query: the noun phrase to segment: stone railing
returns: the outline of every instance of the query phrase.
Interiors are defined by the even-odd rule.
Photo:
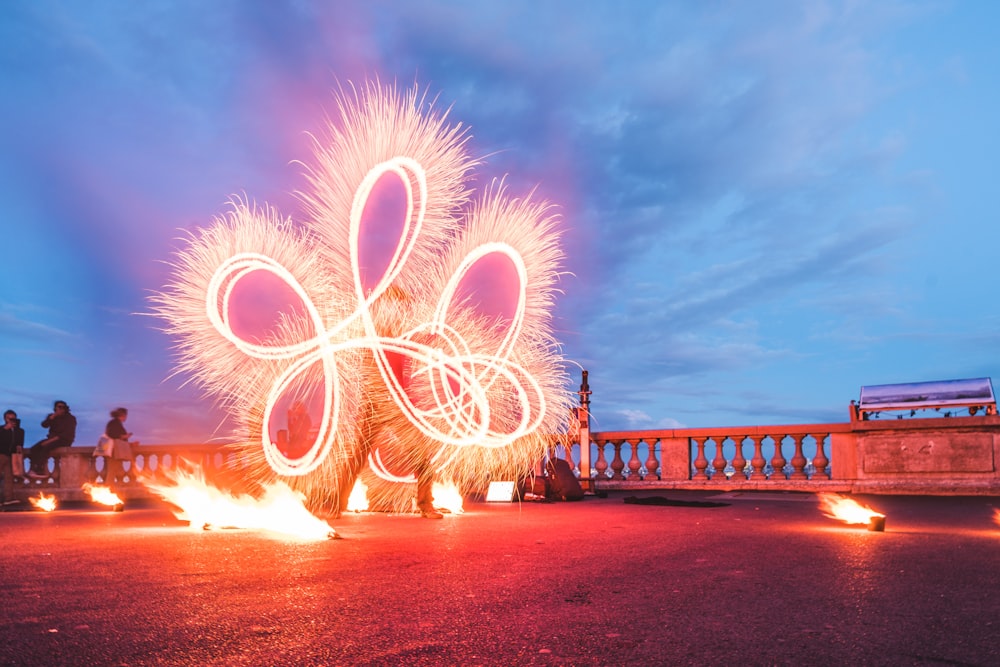
[[[214,444],[172,444],[168,445],[141,445],[136,448],[135,462],[123,462],[124,478],[112,485],[118,495],[124,498],[144,498],[152,495],[140,481],[139,477],[156,479],[186,463],[206,472],[209,477],[221,471],[230,473],[243,467],[243,463],[237,455],[223,446]],[[22,499],[44,493],[65,501],[87,499],[88,495],[83,490],[84,483],[105,484],[108,469],[105,457],[93,457],[94,447],[74,447],[58,449],[49,459],[47,468],[48,476],[44,479],[25,479],[16,489],[17,496]]]
[[[872,421],[844,423],[630,431],[589,433],[590,447],[581,453],[579,439],[564,439],[572,445],[567,449],[560,440],[554,455],[567,459],[586,487],[606,489],[646,488],[736,490],[831,491],[878,493],[1000,494],[1000,480],[995,463],[1000,457],[1000,416]]]
[[[1000,495],[1000,476],[995,463],[1000,460],[1000,415],[973,417],[851,422],[847,423],[601,432],[589,432],[584,424],[581,435],[591,445],[581,451],[578,439],[553,437],[553,455],[567,459],[587,489],[645,489],[827,491],[864,493],[975,494]],[[245,466],[239,456],[222,446],[210,444],[140,445],[134,467],[127,462],[125,479],[114,486],[125,498],[148,497],[150,492],[138,481],[139,476],[159,477],[187,460],[213,477],[221,472],[231,476]],[[42,491],[64,500],[84,500],[83,483],[103,483],[106,466],[102,457],[92,457],[93,447],[75,447],[59,450],[49,461],[49,478],[24,482],[16,491],[21,499]]]

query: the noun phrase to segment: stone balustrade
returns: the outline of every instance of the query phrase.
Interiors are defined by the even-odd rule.
[[[605,432],[589,432],[590,449],[581,453],[579,439],[566,443],[556,439],[555,455],[568,460],[585,485],[607,489],[654,488],[738,490],[829,491],[871,493],[1000,494],[1000,480],[995,463],[1000,457],[1000,416],[814,424]]]
[[[849,422],[845,423],[598,432],[581,429],[590,446],[581,452],[579,441],[553,436],[553,454],[568,460],[586,488],[599,489],[648,489],[816,491],[966,495],[1000,495],[1000,479],[995,462],[1000,461],[1000,415],[973,417]],[[159,477],[188,461],[214,479],[220,473],[233,478],[247,463],[223,446],[206,444],[139,445],[134,467],[127,462],[125,479],[114,487],[125,498],[148,497],[149,491],[137,480],[139,476]],[[56,452],[49,462],[49,478],[24,482],[16,491],[20,499],[43,491],[63,500],[84,500],[83,483],[104,483],[104,458],[92,456],[93,447],[71,447]]]
[[[138,478],[161,479],[168,472],[185,465],[205,471],[208,477],[213,478],[221,472],[229,475],[246,465],[237,455],[223,446],[214,444],[172,444],[168,445],[141,445],[136,448],[135,462],[124,462],[125,477],[113,485],[117,494],[124,498],[145,498],[151,495]],[[94,447],[74,447],[57,449],[47,463],[48,478],[43,479],[25,479],[16,488],[17,497],[23,499],[43,493],[54,496],[61,501],[84,500],[89,498],[83,488],[84,483],[105,484],[108,467],[104,457],[93,457]]]

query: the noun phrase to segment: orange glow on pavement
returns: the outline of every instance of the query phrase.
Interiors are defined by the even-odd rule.
[[[996,509],[995,511],[994,509],[994,520],[1000,527],[1000,509]]]
[[[821,493],[817,495],[820,502],[820,508],[826,516],[851,524],[868,524],[873,517],[884,517],[885,515],[860,504],[852,499],[829,493]]]
[[[305,539],[317,540],[335,538],[336,532],[327,523],[310,513],[304,505],[304,495],[279,482],[265,486],[261,496],[233,495],[207,482],[200,470],[190,473],[180,470],[167,473],[167,483],[144,482],[149,489],[180,509],[173,512],[178,519],[189,521],[192,529],[235,528],[259,530]]]
[[[48,496],[40,491],[39,498],[31,497],[29,499],[30,504],[36,508],[46,512],[50,512],[56,509],[57,503],[55,496]]]
[[[117,505],[122,505],[123,501],[119,496],[108,487],[93,485],[86,482],[82,488],[90,497],[93,502],[113,507]]]

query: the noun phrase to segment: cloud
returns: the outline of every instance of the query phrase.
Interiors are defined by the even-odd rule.
[[[42,344],[46,342],[60,342],[73,337],[70,333],[55,327],[32,320],[20,318],[11,312],[11,308],[8,304],[4,304],[0,313],[0,337],[6,338],[25,339]]]

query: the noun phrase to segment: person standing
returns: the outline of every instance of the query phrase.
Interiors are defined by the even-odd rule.
[[[40,424],[44,428],[49,428],[48,437],[34,444],[29,451],[29,456],[31,463],[29,477],[43,479],[48,477],[47,464],[49,456],[57,448],[71,446],[75,438],[77,422],[75,416],[71,414],[69,406],[65,401],[58,400],[53,403],[53,412]]]
[[[130,476],[134,481],[136,473],[133,451],[133,444],[138,444],[129,441],[133,433],[126,431],[125,422],[128,416],[128,410],[122,406],[110,412],[111,419],[106,426],[105,433],[114,443],[111,455],[105,457],[105,485],[112,486],[119,481],[124,481],[125,472],[123,462],[130,461]]]
[[[19,502],[14,498],[14,486],[15,478],[20,478],[24,468],[17,472],[12,465],[12,457],[23,452],[24,432],[20,425],[20,421],[13,410],[7,410],[3,415],[4,422],[0,430],[0,472],[3,476],[3,507]]]

